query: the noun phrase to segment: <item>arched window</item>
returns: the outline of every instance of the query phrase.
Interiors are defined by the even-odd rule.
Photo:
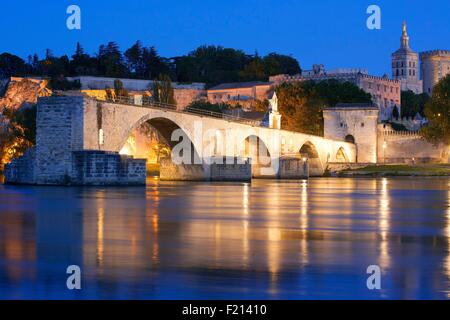
[[[353,135],[347,135],[345,138],[345,142],[352,143],[354,144],[355,143],[355,139]]]

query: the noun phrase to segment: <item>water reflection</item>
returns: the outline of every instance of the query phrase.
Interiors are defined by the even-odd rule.
[[[379,208],[380,208],[379,228],[381,236],[380,243],[380,260],[379,264],[382,270],[386,270],[389,266],[388,237],[390,230],[389,217],[390,219],[390,202],[391,202],[389,194],[388,183],[389,183],[387,178],[381,178],[381,192]]]
[[[251,184],[229,183],[174,183],[150,179],[147,188],[45,188],[0,186],[0,298],[226,298],[439,298],[450,298],[450,179],[384,179],[312,179],[308,181],[285,181],[255,180]],[[84,288],[80,293],[65,292],[65,266],[76,263],[82,267]],[[379,264],[383,271],[383,291],[369,292],[365,286],[367,265]]]

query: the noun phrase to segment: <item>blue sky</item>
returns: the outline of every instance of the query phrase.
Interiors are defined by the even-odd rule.
[[[174,56],[184,54],[203,44],[212,44],[241,49],[249,53],[257,51],[262,55],[273,51],[294,56],[304,69],[309,69],[313,63],[323,63],[329,69],[341,67],[365,67],[374,75],[390,74],[390,54],[398,48],[402,19],[407,20],[412,49],[419,51],[438,49],[450,49],[450,0],[430,0],[426,2],[414,0],[339,0],[226,0],[221,1],[191,0],[69,0],[18,0],[14,1],[2,1],[0,19],[1,37],[0,52],[11,52],[23,57],[35,52],[42,56],[47,48],[51,48],[55,54],[72,54],[78,40],[90,54],[96,52],[100,44],[115,40],[123,50],[139,39],[146,45],[154,45],[163,56]],[[80,5],[82,12],[82,28],[79,32],[66,29],[66,8],[72,4]],[[366,28],[366,8],[372,4],[380,5],[382,15],[382,30],[370,30]]]

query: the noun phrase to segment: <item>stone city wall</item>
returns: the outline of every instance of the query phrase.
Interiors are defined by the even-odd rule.
[[[428,142],[416,132],[404,131],[385,131],[380,130],[378,134],[378,163],[412,163],[414,158],[414,163],[448,163],[449,161],[448,146],[435,146]]]
[[[195,101],[202,100],[206,100],[206,91],[204,90],[190,89],[174,89],[174,97],[177,103],[177,110],[183,110],[190,104]]]

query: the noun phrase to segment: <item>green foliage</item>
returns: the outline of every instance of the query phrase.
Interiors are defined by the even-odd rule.
[[[159,80],[154,81],[152,90],[153,96],[154,101],[173,105],[176,105],[176,101],[174,95],[174,91],[172,85],[171,78],[167,75],[160,75],[158,79]]]
[[[17,56],[7,53],[2,53],[0,56],[0,78],[5,78],[13,76],[18,76],[26,74],[29,70],[24,60]]]
[[[128,91],[125,89],[124,89],[122,81],[118,79],[114,80],[114,92],[116,97],[128,97]],[[107,94],[108,96],[108,93]]]
[[[125,76],[127,73],[127,69],[124,63],[124,59],[122,54],[118,46],[115,42],[110,42],[106,45],[100,45],[99,52],[97,57],[98,61],[98,73],[107,77],[114,77],[119,78]]]
[[[22,108],[14,110],[12,109],[6,109],[3,111],[3,115],[8,118],[13,125],[14,128],[20,128],[20,130],[15,130],[14,135],[17,137],[24,139],[33,145],[36,143],[36,121],[37,109],[36,105],[31,106],[33,107]]]
[[[390,124],[393,130],[398,131],[408,131],[408,129],[402,124],[397,123],[394,122],[390,123]]]
[[[263,81],[267,80],[268,77],[266,73],[265,67],[264,60],[257,56],[249,62],[239,74],[239,80],[242,81]]]
[[[243,51],[217,46],[202,46],[185,56],[175,59],[176,80],[180,82],[204,82],[210,85],[229,82],[250,81],[267,81],[269,76],[282,73],[289,74],[298,74],[301,70],[298,61],[291,57],[274,53],[261,58],[257,53],[253,56],[245,54]]]
[[[255,111],[262,112],[267,112],[269,108],[269,100],[266,99],[261,101],[260,100],[256,100],[253,110]]]
[[[335,80],[329,80],[317,83],[310,81],[291,83],[285,83],[279,86],[276,90],[279,101],[279,111],[282,115],[282,126],[284,129],[317,135],[323,135],[323,108],[326,106],[334,106],[338,103],[371,103],[371,96],[351,83],[342,83]]]
[[[402,117],[415,117],[417,113],[418,113],[424,116],[424,110],[425,106],[429,99],[429,96],[425,93],[420,94],[416,94],[410,90],[409,91],[405,91],[401,93],[401,112]]]
[[[227,82],[231,82],[240,81],[239,73],[249,61],[249,57],[242,51],[218,46],[201,46],[187,55],[177,58],[175,62],[177,80],[183,82],[204,82],[212,84]]]
[[[241,50],[216,46],[201,46],[186,55],[169,59],[160,56],[154,46],[146,47],[138,41],[122,54],[115,41],[100,45],[98,53],[92,57],[86,53],[80,43],[77,43],[75,51],[71,58],[67,56],[55,57],[48,48],[45,58],[41,60],[36,53],[29,57],[26,63],[19,57],[6,53],[0,54],[0,77],[8,77],[12,75],[25,76],[35,76],[55,78],[62,76],[79,76],[86,75],[119,78],[131,78],[156,80],[160,74],[169,75],[173,81],[184,83],[205,82],[209,87],[220,83],[246,81],[267,81],[269,76],[279,74],[297,74],[301,72],[298,61],[292,57],[275,53],[271,53],[261,58],[258,54],[249,55]]]
[[[394,106],[392,111],[392,115],[394,119],[398,120],[400,115],[397,107],[398,106]]]
[[[448,75],[440,80],[433,89],[433,93],[431,99],[425,104],[425,115],[429,121],[429,125],[421,131],[424,137],[435,145],[441,143],[448,145],[450,144],[450,75]]]
[[[334,79],[329,79],[331,80],[321,81],[314,85],[316,91],[319,97],[325,102],[326,106],[332,107],[339,103],[372,103],[371,95],[365,92],[359,88],[355,85],[349,82],[340,82]]]
[[[290,56],[282,55],[275,53],[271,53],[264,57],[265,72],[267,76],[271,76],[281,74],[286,74],[293,75],[301,73],[301,69],[299,64],[297,60]]]

